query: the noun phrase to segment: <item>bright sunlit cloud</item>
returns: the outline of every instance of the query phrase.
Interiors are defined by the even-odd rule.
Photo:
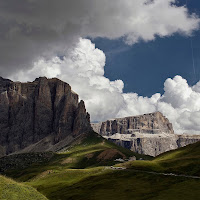
[[[79,94],[80,98],[84,100],[88,111],[91,115],[91,119],[97,121],[101,121],[117,117],[122,117],[147,113],[157,111],[162,112],[173,124],[176,133],[181,133],[185,132],[190,133],[200,133],[200,127],[199,123],[200,119],[200,81],[195,86],[190,87],[185,79],[180,76],[175,76],[173,79],[169,78],[164,82],[164,94],[162,95],[158,93],[154,94],[151,98],[139,96],[137,93],[123,93],[124,84],[122,80],[111,81],[104,76],[104,68],[106,60],[105,54],[101,50],[97,49],[91,41],[87,39],[80,39],[78,44],[62,58],[54,57],[49,60],[41,59],[37,62],[34,63],[34,67],[32,69],[22,70],[10,77],[12,80],[31,81],[35,78],[41,76],[47,76],[48,78],[57,77],[71,85],[73,90]]]

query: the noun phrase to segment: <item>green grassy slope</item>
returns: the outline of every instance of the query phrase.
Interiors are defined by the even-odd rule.
[[[131,168],[142,170],[159,171],[161,172],[173,169],[176,173],[175,167],[177,164],[180,173],[197,175],[199,166],[195,169],[198,164],[199,154],[199,143],[177,150],[163,154],[152,160],[151,157],[139,155],[132,152],[107,141],[92,132],[85,139],[78,141],[70,146],[70,148],[66,148],[55,154],[50,161],[41,163],[34,164],[24,169],[13,169],[6,172],[7,176],[13,177],[24,184],[34,187],[36,189],[50,200],[113,200],[117,199],[124,200],[130,199],[139,200],[175,200],[179,199],[183,200],[200,199],[200,179],[195,179],[184,177],[166,176],[158,174],[150,174],[145,172],[132,170],[114,170],[105,166],[117,164],[113,160],[118,157],[129,157],[134,155],[138,158],[151,159],[147,160],[128,162],[124,164]],[[195,171],[188,173],[188,165]],[[176,164],[179,159],[183,163]],[[185,164],[186,168],[181,168]]]
[[[62,172],[54,174],[49,174],[42,177],[38,177],[34,180],[27,183],[32,186],[52,200],[58,200],[56,199],[65,200],[81,200],[85,199],[90,200],[102,200],[106,199],[113,200],[117,199],[124,200],[130,199],[139,200],[173,200],[182,199],[180,200],[198,199],[200,196],[200,180],[193,179],[181,177],[166,176],[160,175],[154,175],[141,172],[137,172],[129,170],[121,171],[117,170],[113,170],[102,168],[80,169],[82,170],[66,170]]]
[[[101,166],[105,166],[112,165],[116,164],[115,159],[118,158],[128,158],[134,155],[138,158],[151,159],[151,157],[138,154],[131,151],[127,149],[125,149],[110,142],[97,135],[97,134],[92,132],[84,139],[71,145],[70,147],[60,151],[60,153],[55,153],[51,160],[47,162],[43,162],[34,164],[22,170],[21,168],[9,170],[5,172],[6,175],[15,179],[19,181],[27,181],[35,177],[44,172],[52,173],[57,172],[61,172],[67,169],[82,169]]]
[[[98,174],[93,174],[78,181],[66,185],[66,187],[62,187],[59,185],[54,192],[50,192],[42,188],[37,188],[42,192],[46,194],[50,199],[55,200],[59,199],[64,200],[108,200],[106,199],[113,200],[119,199],[122,200],[126,200],[130,199],[139,200],[189,200],[193,199],[196,200],[200,199],[200,181],[186,178],[157,175],[148,174],[140,172],[128,171],[107,170]]]
[[[135,169],[152,171],[161,172],[167,172],[172,173],[189,175],[200,176],[200,142],[195,143],[182,148],[164,153],[158,156],[154,159],[151,161],[141,161],[129,162],[125,163],[126,167]]]
[[[24,184],[18,183],[14,181],[3,176],[0,176],[0,199],[3,200],[47,200],[47,198],[45,197],[33,188]]]

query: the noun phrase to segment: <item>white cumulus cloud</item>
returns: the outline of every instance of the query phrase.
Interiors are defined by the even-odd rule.
[[[157,111],[162,112],[173,124],[176,133],[182,133],[184,132],[198,134],[200,133],[200,82],[193,86],[189,86],[186,80],[180,76],[175,76],[173,79],[169,78],[164,82],[164,94],[155,93],[151,98],[139,96],[137,93],[123,93],[124,84],[122,80],[111,81],[104,76],[104,68],[106,60],[105,54],[87,39],[80,39],[78,44],[62,58],[56,57],[46,60],[44,58],[34,63],[34,67],[30,69],[18,71],[14,76],[10,76],[10,79],[24,81],[31,81],[38,76],[57,77],[65,81],[71,85],[73,90],[79,94],[80,98],[85,101],[87,109],[91,115],[91,119],[101,121],[111,118],[137,115]]]

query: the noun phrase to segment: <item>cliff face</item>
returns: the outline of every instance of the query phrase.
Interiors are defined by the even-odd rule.
[[[181,147],[185,146],[189,144],[194,143],[200,140],[200,135],[178,135],[174,134],[172,125],[167,118],[166,118],[159,112],[152,113],[138,116],[137,116],[108,120],[104,122],[93,124],[91,124],[94,130],[107,139],[119,145],[138,153],[147,155],[156,156],[164,152]]]
[[[133,135],[129,134],[123,135],[125,134],[115,134],[111,136],[105,136],[105,138],[115,143],[116,144],[129,149],[140,154],[150,155],[155,157],[156,156],[167,151],[168,151],[182,147],[200,141],[200,135],[188,135],[182,134],[184,135],[168,134],[156,134],[152,135],[148,134],[135,134]]]
[[[75,137],[91,129],[89,115],[85,110],[84,101],[78,102],[78,95],[72,91],[70,85],[55,78],[49,79],[42,77],[32,82],[25,83],[13,82],[7,79],[0,78],[0,152],[0,156],[18,151],[38,142],[44,138],[49,137],[48,142],[52,145],[56,144],[68,137],[72,140]],[[44,147],[44,149],[48,147]]]
[[[173,134],[174,132],[171,124],[168,119],[163,116],[161,112],[157,112],[153,113],[147,114],[142,115],[129,117],[113,119],[114,120],[108,120],[104,122],[97,124],[92,124],[92,128],[93,126],[95,131],[96,131],[103,136],[107,136],[115,134],[115,133],[126,134],[130,132],[132,133],[136,132],[143,133],[155,134],[163,132],[166,133]]]

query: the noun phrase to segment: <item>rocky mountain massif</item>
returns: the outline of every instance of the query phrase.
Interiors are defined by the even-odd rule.
[[[52,151],[57,151],[68,145],[73,141],[91,130],[90,117],[85,108],[84,102],[78,100],[78,95],[72,91],[70,85],[56,78],[50,79],[43,77],[37,78],[35,81],[26,83],[16,82],[6,79],[0,78],[0,157],[6,155],[13,153]],[[116,143],[137,153],[155,156],[161,153],[187,145],[196,142],[200,140],[200,136],[184,135],[178,135],[174,134],[172,123],[159,112],[152,113],[138,116],[115,119],[100,123],[92,124],[94,130],[104,137]]]
[[[107,139],[112,141],[115,143],[131,150],[138,153],[147,155],[156,156],[164,152],[181,147],[185,146],[189,144],[194,143],[200,140],[200,135],[184,135],[186,134],[180,135],[174,134],[174,131],[172,125],[167,118],[163,116],[159,111],[154,113],[146,114],[142,115],[108,120],[104,122],[98,123],[92,123],[93,130],[95,131]]]
[[[74,140],[74,138],[78,137],[82,134],[91,130],[90,121],[90,117],[85,108],[84,102],[78,100],[78,95],[72,91],[70,85],[56,78],[50,79],[43,77],[37,78],[35,81],[26,83],[16,82],[6,79],[0,78],[0,153],[0,157],[15,152],[46,151],[54,151],[68,144]]]

